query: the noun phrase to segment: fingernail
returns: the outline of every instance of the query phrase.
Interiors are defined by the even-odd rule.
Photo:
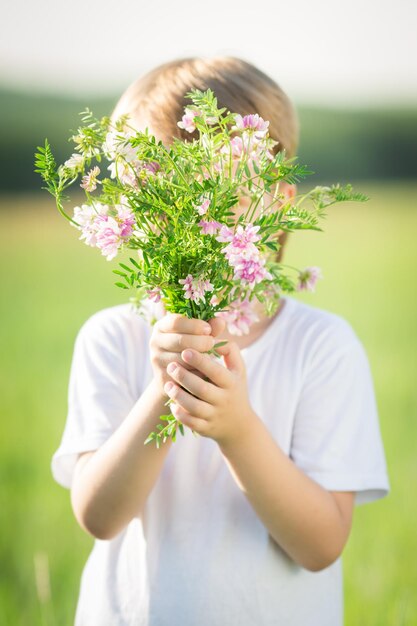
[[[211,326],[205,326],[204,329],[204,333],[208,335],[211,334],[212,331]]]
[[[184,350],[182,354],[183,358],[186,359],[190,359],[192,358],[193,354],[190,350]]]
[[[168,382],[164,385],[164,389],[168,394],[171,391],[174,386],[173,383],[169,382]]]
[[[177,368],[177,367],[176,363],[170,363],[167,368],[167,372],[170,374],[174,373]]]

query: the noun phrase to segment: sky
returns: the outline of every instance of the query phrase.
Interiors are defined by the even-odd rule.
[[[297,103],[337,106],[417,105],[417,0],[351,0],[347,1],[329,0],[209,0],[178,3],[174,0],[116,0],[0,0],[2,18],[0,28],[0,85],[27,90],[56,92],[75,95],[114,96],[122,93],[131,82],[157,65],[172,59],[187,56],[210,57],[220,55],[240,56],[270,75]]]

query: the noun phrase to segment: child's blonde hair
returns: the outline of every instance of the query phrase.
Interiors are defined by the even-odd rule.
[[[160,140],[167,146],[174,138],[191,141],[198,138],[198,130],[191,133],[178,127],[177,123],[184,113],[184,108],[192,103],[185,95],[192,89],[204,91],[210,88],[217,98],[219,108],[243,115],[257,113],[269,122],[269,135],[278,143],[272,150],[275,154],[285,149],[287,157],[295,156],[298,144],[299,132],[299,124],[296,111],[290,100],[278,84],[263,72],[250,63],[236,57],[219,56],[211,58],[192,57],[176,59],[158,66],[132,83],[121,96],[110,117],[114,120],[124,114],[128,114],[134,126],[143,131],[148,124]],[[285,239],[285,234],[280,239],[282,244]],[[282,257],[279,251],[278,260]]]

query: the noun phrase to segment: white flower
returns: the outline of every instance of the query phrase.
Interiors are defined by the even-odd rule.
[[[117,156],[121,157],[128,162],[135,160],[137,157],[136,152],[138,151],[130,145],[129,140],[135,134],[130,130],[123,132],[112,130],[106,134],[105,142],[102,144],[102,148],[106,155],[111,160],[115,160]]]
[[[84,157],[80,154],[76,153],[73,153],[71,157],[66,161],[64,163],[64,168],[76,172],[80,171],[82,169],[84,161]]]

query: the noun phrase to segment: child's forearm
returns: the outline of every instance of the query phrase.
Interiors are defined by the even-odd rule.
[[[250,502],[258,516],[265,526],[276,543],[298,564],[312,571],[318,571],[328,566],[339,557],[347,540],[350,528],[347,528],[336,502],[330,493],[302,472],[288,456],[279,447],[261,420],[258,418],[252,421],[254,427],[234,442],[220,448],[235,480]]]
[[[96,538],[103,539],[111,539],[122,530],[136,515],[140,514],[159,475],[172,442],[170,438],[157,449],[154,441],[144,445],[144,441],[160,422],[159,416],[170,411],[164,404],[167,397],[153,379],[131,411],[112,435],[94,454],[85,465],[71,488],[71,501],[75,516],[82,527]]]

